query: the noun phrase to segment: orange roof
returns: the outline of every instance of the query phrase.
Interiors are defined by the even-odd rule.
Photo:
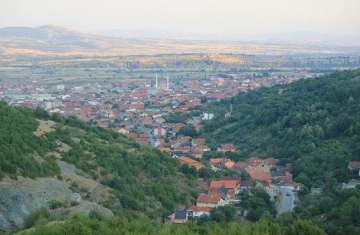
[[[226,168],[231,169],[235,166],[235,162],[229,159],[227,159],[224,164]]]
[[[259,181],[266,182],[270,183],[271,181],[271,177],[270,173],[264,171],[258,170],[254,169],[256,170],[249,170],[248,172],[250,176],[253,180],[257,180]]]
[[[199,170],[205,167],[204,164],[201,163],[188,157],[179,157],[177,158],[180,162],[180,163],[189,165],[194,167],[198,170]]]
[[[221,145],[221,150],[227,152],[232,152],[237,150],[235,146],[232,144],[225,144]]]
[[[162,152],[171,152],[171,149],[166,147],[161,147],[158,149]]]
[[[263,159],[255,158],[251,158],[247,160],[247,163],[252,166],[258,166],[264,163]]]
[[[212,210],[210,208],[204,207],[192,206],[191,209],[192,211],[197,212],[209,212]]]
[[[218,164],[222,163],[223,159],[224,158],[212,158],[211,160],[210,158],[210,163],[213,164]]]
[[[208,203],[217,204],[221,199],[221,195],[216,193],[211,193],[213,194],[200,194],[197,199],[197,203]]]
[[[240,181],[235,179],[225,179],[221,180],[212,180],[210,183],[210,188],[224,188],[233,189],[237,188],[240,184]]]

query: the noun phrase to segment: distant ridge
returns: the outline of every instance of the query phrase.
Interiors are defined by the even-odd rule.
[[[300,53],[342,53],[346,52],[359,51],[359,48],[317,46],[311,45],[262,43],[244,42],[206,41],[181,40],[167,39],[130,39],[118,37],[111,37],[79,32],[58,26],[50,25],[35,27],[12,27],[0,28],[0,53],[7,55],[30,55],[37,56],[60,55],[87,55],[91,54],[104,55],[138,55],[161,54],[190,53],[227,53],[250,54],[276,54],[278,55]]]

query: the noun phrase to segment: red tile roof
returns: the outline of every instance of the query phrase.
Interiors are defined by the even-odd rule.
[[[180,163],[195,167],[198,171],[199,170],[205,167],[202,163],[192,159],[188,157],[178,157],[177,160],[181,162]]]
[[[240,185],[240,181],[236,179],[226,179],[222,180],[212,180],[210,183],[210,189],[213,188],[220,188],[235,189]]]
[[[211,193],[213,194],[200,194],[197,199],[197,202],[200,203],[206,203],[217,204],[221,199],[221,195],[216,193]]]
[[[271,181],[271,176],[269,172],[261,171],[262,170],[251,169],[253,170],[249,170],[248,172],[250,176],[253,180],[258,180],[258,181],[270,183]]]
[[[192,206],[191,209],[191,211],[198,212],[209,212],[212,210],[210,208],[204,207]]]

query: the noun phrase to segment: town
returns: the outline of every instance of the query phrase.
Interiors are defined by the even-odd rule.
[[[59,113],[66,116],[75,116],[83,120],[105,127],[109,127],[115,131],[134,139],[138,144],[153,147],[169,154],[183,164],[194,168],[199,171],[206,167],[215,172],[224,171],[232,171],[240,175],[244,173],[249,176],[246,180],[235,177],[227,177],[216,180],[211,180],[198,197],[196,203],[191,207],[178,210],[169,218],[172,223],[185,223],[189,218],[200,219],[210,215],[211,209],[226,205],[239,203],[239,193],[248,191],[253,187],[262,187],[276,203],[278,214],[292,211],[295,206],[296,192],[300,190],[301,186],[292,180],[291,166],[285,168],[277,165],[274,159],[263,159],[252,158],[245,161],[235,162],[225,157],[212,158],[208,160],[202,158],[204,153],[212,151],[204,139],[193,134],[201,130],[203,121],[211,120],[215,115],[211,113],[204,113],[192,114],[209,102],[231,97],[240,92],[245,92],[265,86],[272,86],[278,84],[290,83],[299,79],[313,77],[319,74],[304,72],[293,73],[245,73],[233,75],[212,75],[205,79],[198,80],[194,79],[174,80],[167,76],[162,76],[155,74],[154,79],[110,82],[99,82],[73,86],[68,84],[42,85],[34,82],[23,85],[14,85],[3,83],[0,87],[0,97],[15,106],[19,105],[33,108],[41,107],[51,113]],[[224,144],[214,151],[222,153],[237,152],[236,147],[231,144]],[[224,116],[231,116],[231,106],[228,111]],[[242,215],[247,215],[243,210]]]
[[[136,79],[83,82],[78,84],[66,83],[46,84],[34,80],[25,84],[19,84],[4,80],[0,84],[0,98],[15,106],[24,106],[32,108],[40,107],[51,113],[57,113],[67,116],[74,116],[80,119],[115,131],[135,140],[138,144],[151,147],[168,154],[177,160],[181,165],[194,169],[199,172],[209,169],[213,172],[225,172],[231,175],[203,182],[202,192],[198,196],[194,204],[186,208],[178,208],[169,217],[169,222],[177,224],[185,223],[190,219],[200,220],[208,217],[213,209],[229,205],[236,207],[239,217],[246,217],[248,211],[240,205],[242,195],[250,193],[252,188],[260,188],[266,192],[275,206],[278,215],[293,211],[298,200],[297,193],[301,190],[303,185],[292,180],[292,165],[280,166],[275,158],[260,158],[254,157],[244,160],[234,161],[228,157],[228,153],[235,153],[239,150],[231,143],[220,145],[215,149],[207,144],[206,139],[196,134],[202,130],[204,121],[209,121],[214,118],[214,113],[198,112],[210,102],[229,98],[239,93],[276,85],[291,83],[300,79],[316,77],[322,74],[303,70],[290,72],[247,72],[231,74],[210,74],[205,78],[174,79],[167,75],[155,73],[152,79]],[[360,182],[352,181],[343,185],[344,188],[355,187]],[[349,162],[349,169],[356,170],[360,168],[357,162]],[[232,107],[228,107],[228,111],[222,114],[226,117],[231,117]],[[203,157],[210,152],[212,157]]]

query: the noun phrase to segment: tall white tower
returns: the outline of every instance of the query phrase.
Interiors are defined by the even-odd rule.
[[[156,85],[155,86],[157,90],[158,88],[158,75],[156,73]]]

